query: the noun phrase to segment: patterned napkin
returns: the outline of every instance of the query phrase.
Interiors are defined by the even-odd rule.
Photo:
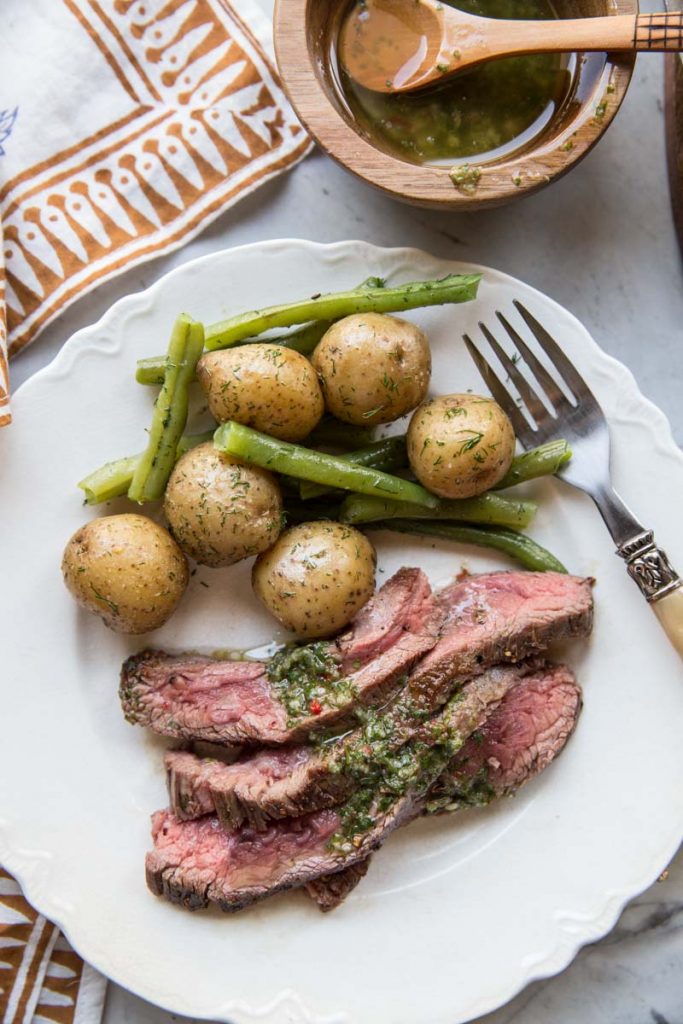
[[[4,1024],[97,1024],[102,1015],[106,986],[105,979],[80,959],[56,928],[27,904],[18,885],[10,876],[0,869],[0,1021]]]
[[[254,0],[29,0],[1,0],[0,55],[0,426],[10,421],[7,357],[19,351],[68,305],[96,285],[131,266],[178,247],[234,202],[301,158],[311,145],[282,93],[270,52],[270,27]]]

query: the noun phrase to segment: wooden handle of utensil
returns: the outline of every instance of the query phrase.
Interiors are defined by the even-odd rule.
[[[674,54],[665,56],[665,71],[664,108],[667,149],[667,158],[672,207],[681,252],[683,256],[683,62]]]
[[[636,16],[633,48],[639,51],[674,52],[683,51],[683,11],[673,11],[668,13],[642,14]]]
[[[472,61],[473,51],[486,51],[487,57],[521,53],[591,51],[683,51],[683,11],[654,14],[604,16],[574,19],[557,19],[550,21],[515,21],[491,19],[484,38],[481,31],[472,38],[459,38],[468,28],[459,25],[457,19],[446,20],[447,44],[462,51],[462,64]]]
[[[653,603],[654,610],[669,639],[680,656],[683,657],[683,583],[675,589]]]

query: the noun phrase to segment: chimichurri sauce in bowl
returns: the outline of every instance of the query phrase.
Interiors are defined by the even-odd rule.
[[[342,98],[362,133],[386,151],[409,162],[438,165],[473,157],[480,161],[495,159],[527,146],[543,132],[570,94],[574,76],[575,58],[556,53],[493,60],[417,93],[381,94],[360,87],[336,64],[338,83]],[[478,16],[514,19],[550,19],[558,16],[548,0],[444,0],[449,5]]]

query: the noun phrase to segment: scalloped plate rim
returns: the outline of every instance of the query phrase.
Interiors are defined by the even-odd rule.
[[[381,247],[361,240],[321,243],[293,237],[250,243],[205,254],[173,268],[146,289],[121,297],[94,323],[80,329],[67,340],[51,362],[27,379],[17,390],[14,397],[24,397],[38,383],[60,375],[89,350],[80,347],[101,332],[110,320],[145,301],[153,301],[161,286],[171,279],[227,256],[246,251],[288,250],[294,247],[317,251],[323,259],[360,249],[397,260],[404,257],[423,258],[450,265],[455,273],[463,269],[486,272],[499,280],[523,284],[525,289],[560,309],[579,327],[594,358],[624,379],[640,416],[638,426],[649,434],[659,453],[683,465],[683,453],[676,444],[666,415],[639,388],[631,371],[621,362],[601,349],[575,315],[543,292],[502,271],[466,261],[438,257],[414,247]],[[4,836],[4,820],[0,815],[0,847],[4,866],[17,878],[32,906],[59,926],[77,952],[111,980],[163,1009],[195,1018],[245,1024],[254,1021],[282,1021],[277,1010],[295,1007],[307,1024],[333,1024],[350,1019],[347,1010],[315,1013],[307,1008],[294,989],[283,990],[263,1007],[250,1006],[238,998],[211,1008],[200,1009],[189,999],[164,999],[164,995],[145,986],[143,979],[133,985],[120,969],[111,965],[104,952],[91,958],[88,953],[88,936],[79,934],[76,908],[66,908],[54,894],[39,891],[39,878],[34,878],[32,868],[45,859],[47,854],[7,847]],[[591,916],[584,915],[572,935],[561,925],[562,910],[554,913],[556,944],[529,970],[520,965],[518,977],[507,986],[505,993],[480,997],[458,1011],[458,1021],[465,1022],[505,1005],[530,983],[552,977],[568,967],[583,946],[605,936],[611,930],[627,903],[652,884],[672,859],[683,838],[683,820],[661,844],[657,859],[628,883],[609,891]]]

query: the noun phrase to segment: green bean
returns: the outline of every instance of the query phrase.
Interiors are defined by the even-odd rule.
[[[339,504],[327,502],[299,502],[286,500],[284,514],[285,520],[288,524],[327,520],[338,521]]]
[[[136,366],[135,379],[139,384],[152,386],[163,384],[166,364],[166,356],[155,356],[153,357],[138,359]]]
[[[201,444],[212,440],[215,428],[198,434],[190,435],[182,435],[177,446],[176,457],[176,461],[189,451]]]
[[[495,549],[509,555],[526,568],[535,571],[552,571],[566,573],[566,569],[556,557],[529,537],[511,530],[500,527],[480,527],[440,522],[407,520],[396,519],[372,524],[365,529],[384,529],[397,532],[431,537]]]
[[[293,477],[335,488],[401,500],[428,507],[435,507],[439,499],[420,485],[386,473],[347,462],[342,457],[323,453],[294,444],[273,438],[233,421],[229,421],[219,426],[214,436],[214,443],[217,449],[259,466]]]
[[[507,473],[494,489],[498,490],[510,487],[523,482],[543,476],[555,474],[563,464],[571,458],[572,452],[566,440],[558,439],[529,450],[514,458]]]
[[[334,321],[330,320],[315,320],[298,329],[269,339],[271,343],[295,350],[305,355],[311,354],[323,336]],[[138,360],[136,368],[136,382],[145,385],[156,385],[163,384],[166,356],[156,356]],[[384,279],[376,276],[370,276],[357,287],[364,290],[371,289],[383,289],[385,285]],[[264,339],[245,339],[245,343],[253,343]]]
[[[272,342],[294,350],[307,356],[312,353],[323,336],[336,320],[330,319],[315,320],[298,329],[268,340]],[[373,276],[368,278],[358,286],[359,290],[383,289],[386,285],[383,278]],[[253,338],[252,342],[261,341],[264,339]]]
[[[405,440],[405,434],[378,440],[358,450],[343,454],[339,457],[354,464],[387,471],[404,468],[407,464],[407,454]],[[304,481],[300,485],[300,497],[304,501],[330,493],[330,488]]]
[[[86,504],[95,505],[127,494],[136,467],[141,456],[138,454],[106,463],[81,480],[77,485],[84,493]]]
[[[305,355],[312,353],[318,343],[331,324],[331,321],[315,321],[289,334],[268,339],[271,343],[295,350]],[[166,357],[160,356],[138,359],[135,376],[137,383],[150,386],[163,384]],[[264,339],[248,339],[244,344],[264,341]],[[196,374],[191,380],[196,380]]]
[[[168,479],[175,463],[177,450],[187,419],[190,381],[194,375],[196,364],[204,348],[204,326],[182,313],[176,320],[168,349],[164,381],[154,407],[147,448],[138,460],[128,492],[129,499],[141,503],[162,497]]]
[[[534,516],[538,506],[532,502],[506,498],[490,493],[467,499],[453,500],[441,500],[436,508],[428,509],[402,502],[388,502],[383,499],[353,494],[348,496],[341,505],[340,521],[354,525],[395,518],[412,519],[450,520],[488,524],[519,529],[527,528]]]
[[[76,485],[84,491],[86,504],[93,505],[102,503],[127,494],[138,462],[143,453],[139,453],[135,455],[108,462],[94,471]],[[214,430],[199,434],[182,436],[176,450],[176,460],[191,449],[212,439]]]
[[[451,275],[439,280],[415,282],[390,288],[364,290],[360,288],[345,292],[327,294],[299,301],[248,312],[225,320],[208,327],[206,333],[206,347],[210,350],[230,347],[249,337],[259,335],[273,328],[289,327],[315,319],[336,320],[351,314],[366,312],[391,313],[425,306],[468,301],[475,298],[481,274]]]
[[[358,426],[347,424],[328,416],[320,422],[306,440],[311,447],[330,447],[348,449],[359,449],[372,443],[375,431],[373,427]]]

